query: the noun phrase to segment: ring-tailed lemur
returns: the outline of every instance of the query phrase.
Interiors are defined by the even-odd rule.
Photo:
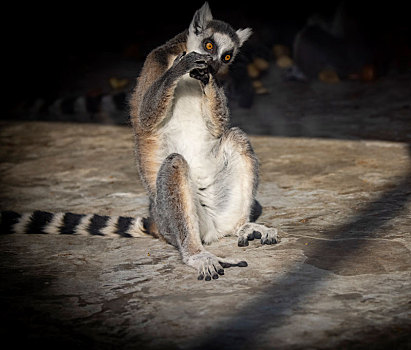
[[[213,19],[209,6],[206,2],[195,14],[188,30],[178,35],[148,55],[130,101],[132,122],[135,133],[137,162],[141,178],[150,198],[150,217],[148,230],[155,235],[164,237],[167,241],[178,248],[185,263],[198,270],[198,279],[217,278],[223,271],[226,261],[206,251],[201,243],[210,243],[226,235],[237,234],[239,246],[248,245],[248,240],[262,236],[262,243],[277,243],[277,230],[250,222],[258,184],[258,162],[250,143],[245,133],[239,129],[229,127],[229,113],[224,92],[218,80],[219,75],[225,72],[243,44],[251,34],[250,28],[235,31],[227,23]]]
[[[226,71],[241,47],[251,34],[250,28],[235,30],[225,22],[213,20],[209,6],[206,2],[195,14],[188,29],[153,51],[148,55],[130,99],[130,114],[135,136],[137,165],[142,182],[148,193],[150,204],[150,219],[117,218],[95,215],[83,216],[69,213],[55,215],[43,212],[37,212],[23,216],[10,212],[3,216],[6,220],[6,229],[21,232],[58,233],[83,233],[134,236],[145,232],[164,239],[179,249],[184,262],[197,270],[198,279],[212,280],[225,273],[223,268],[233,266],[247,266],[246,262],[220,258],[208,252],[203,246],[231,234],[238,235],[238,246],[247,246],[249,240],[260,237],[263,244],[277,243],[277,230],[252,222],[259,205],[255,199],[258,182],[258,161],[246,134],[239,129],[229,127],[229,113],[223,89],[219,82],[219,76]]]

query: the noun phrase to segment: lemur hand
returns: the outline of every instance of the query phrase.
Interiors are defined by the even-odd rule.
[[[212,60],[212,57],[209,55],[202,54],[195,52],[190,52],[186,54],[184,53],[177,57],[174,63],[174,68],[182,74],[185,74],[189,72],[191,77],[201,81],[205,84],[207,84],[209,80],[209,74],[208,67]]]

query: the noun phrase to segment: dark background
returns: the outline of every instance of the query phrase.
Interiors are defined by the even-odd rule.
[[[188,27],[194,12],[203,2],[143,3],[86,3],[64,2],[41,4],[19,4],[2,8],[3,70],[6,105],[12,106],[23,99],[58,93],[96,69],[96,63],[108,53],[120,62],[125,57],[136,61],[136,71],[148,52]],[[291,95],[274,118],[274,111],[270,111],[270,118],[252,119],[248,124],[261,125],[264,132],[280,136],[329,137],[347,139],[370,139],[409,141],[411,86],[408,87],[410,99],[403,99],[403,84],[397,77],[388,83],[383,78],[390,73],[381,68],[376,84],[357,82],[348,86],[322,85],[311,90],[309,84],[283,84],[278,87]],[[268,49],[274,44],[281,43],[291,47],[296,34],[304,25],[310,15],[315,13],[332,16],[338,1],[308,1],[303,2],[281,1],[270,2],[253,1],[246,4],[229,1],[209,1],[215,18],[227,21],[236,28],[249,26],[254,29],[253,40]],[[401,49],[409,47],[410,12],[405,1],[370,2],[350,1],[350,18],[358,24],[358,36],[366,38],[366,43],[380,48],[384,63],[402,60],[404,65],[396,70],[398,75],[405,74],[410,62]],[[7,322],[6,332],[12,328],[13,339],[19,343],[35,334],[35,340],[47,336],[47,331],[63,333],[76,343],[83,341],[75,331],[78,326],[70,321],[55,322],[55,314],[49,315],[44,309],[31,307],[40,292],[29,287],[42,288],[44,283],[29,274],[21,282],[21,273],[11,269],[8,276],[16,281],[16,290],[11,288],[4,301],[8,302],[5,315],[14,314]],[[373,234],[403,213],[410,200],[409,171],[396,185],[383,191],[352,217],[348,217],[346,224],[329,229],[328,234],[337,238],[348,232],[356,234],[360,243],[353,249],[345,249],[338,259],[334,259],[330,266],[334,267],[355,256],[368,240],[362,239],[364,233]],[[410,344],[406,329],[383,324],[379,329],[371,329],[370,334],[363,335],[361,329],[354,338],[366,339],[366,343],[343,344],[345,348],[365,348],[369,344],[377,349]],[[285,274],[285,281],[272,285],[256,303],[240,308],[239,316],[227,323],[228,331],[236,329],[244,330],[244,317],[251,313],[265,312],[274,294],[290,287]],[[302,287],[294,293],[299,300],[310,293],[323,280],[308,277],[300,281]],[[224,327],[200,347],[209,348],[225,339],[227,327]],[[325,240],[310,252],[318,256],[333,248],[333,240]],[[288,307],[288,302],[279,302],[280,311],[268,316],[271,322],[281,322],[281,311]],[[248,342],[261,334],[257,330],[264,329],[265,318],[261,318],[260,324],[247,334]],[[284,122],[291,127],[274,128],[279,114],[283,115]],[[275,92],[265,98],[274,100]],[[316,125],[310,124],[316,115]],[[371,112],[370,105],[376,105]]]
[[[4,69],[7,95],[6,104],[12,105],[23,99],[57,93],[77,77],[85,74],[93,69],[93,63],[100,54],[111,53],[122,55],[126,54],[137,61],[142,61],[147,53],[154,48],[188,27],[194,12],[202,5],[204,1],[180,2],[170,2],[126,3],[118,2],[49,2],[42,4],[16,4],[3,10],[2,35],[5,39],[3,46]],[[268,47],[276,43],[282,43],[291,47],[295,35],[304,25],[308,17],[315,13],[331,17],[340,1],[306,1],[302,2],[286,1],[269,2],[265,1],[238,2],[234,1],[209,1],[214,18],[229,22],[235,28],[250,26],[255,31],[254,40],[258,40]],[[382,2],[360,2],[348,1],[351,17],[360,24],[361,34],[366,36],[370,41],[398,41],[409,44],[409,13],[405,2],[398,1]]]

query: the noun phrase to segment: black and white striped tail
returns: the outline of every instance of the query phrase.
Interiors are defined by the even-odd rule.
[[[140,217],[136,218],[130,217],[117,216],[85,215],[69,213],[53,213],[42,211],[35,211],[30,213],[20,214],[13,211],[2,211],[0,219],[0,234],[56,234],[79,235],[92,235],[118,237],[141,237],[148,234],[145,226],[147,220]]]

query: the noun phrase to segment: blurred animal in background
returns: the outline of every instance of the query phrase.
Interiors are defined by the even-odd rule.
[[[402,16],[397,13],[401,10],[393,5],[390,9],[385,6],[366,3],[362,4],[351,1],[341,1],[332,16],[316,14],[309,17],[306,24],[295,36],[293,48],[293,56],[295,65],[289,71],[289,77],[297,80],[316,79],[329,83],[335,83],[343,79],[370,81],[386,74],[394,67],[399,71],[409,68],[411,60],[411,52],[409,42],[409,33],[405,24],[401,22]]]
[[[47,96],[28,99],[19,103],[11,109],[11,114],[17,119],[21,118],[28,120],[63,121],[92,123],[109,124],[128,124],[127,99],[131,89],[130,84],[131,79],[111,77],[108,81],[109,88],[104,90],[100,87],[88,89],[84,94],[69,93],[58,96],[51,94]]]

